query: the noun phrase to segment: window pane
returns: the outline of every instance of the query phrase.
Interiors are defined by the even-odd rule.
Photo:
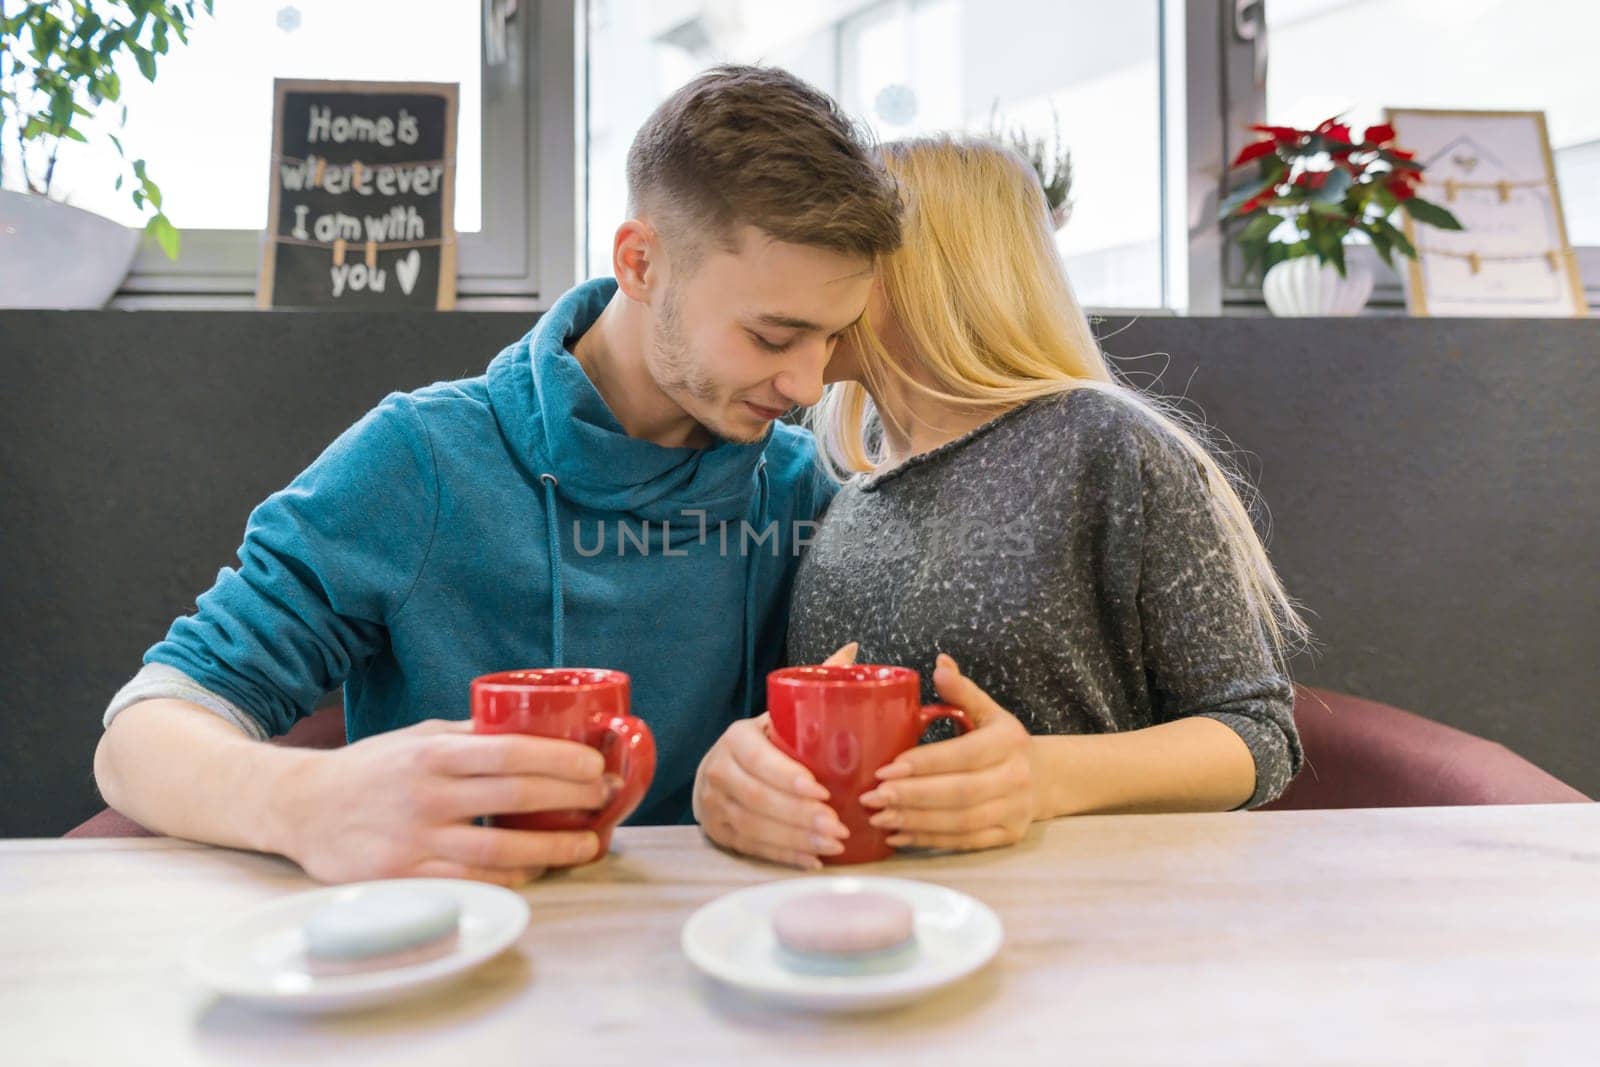
[[[1058,239],[1081,302],[1096,306],[1157,306],[1161,305],[1161,191],[1157,0],[1105,4],[1094,0],[824,0],[802,4],[749,0],[662,3],[649,0],[589,0],[588,264],[590,273],[608,273],[612,232],[626,212],[624,161],[633,134],[654,106],[695,73],[718,62],[764,62],[785,67],[828,92],[883,140],[941,130],[986,130],[992,121],[1049,136],[1055,116],[1074,156],[1073,215]]]
[[[179,228],[263,229],[266,225],[274,77],[460,82],[460,100],[455,219],[460,233],[481,229],[480,4],[452,4],[447,19],[433,0],[222,0],[211,18],[201,15],[186,47],[178,44],[160,62],[156,83],[146,83],[131,63],[121,76],[129,123],[121,136],[130,158],[144,158],[162,191],[167,214]],[[134,226],[143,219],[129,198],[127,184],[120,193],[112,187],[119,163],[110,144],[90,133],[90,145],[64,144],[51,195]],[[119,106],[107,105],[97,126],[114,131]]]
[[[1595,43],[1600,40],[1600,5],[1584,0],[1271,0],[1266,4],[1270,53],[1267,93],[1268,117],[1272,123],[1307,126],[1340,112],[1357,128],[1380,121],[1383,106],[1483,110],[1545,110],[1570,239],[1574,245],[1600,245],[1600,93],[1596,92]]]

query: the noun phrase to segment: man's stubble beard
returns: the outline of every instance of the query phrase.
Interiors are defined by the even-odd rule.
[[[669,284],[652,337],[652,373],[659,388],[689,414],[708,432],[719,439],[736,443],[751,443],[761,439],[766,433],[738,435],[725,426],[705,421],[708,416],[714,418],[722,413],[721,393],[715,380],[695,364],[683,335],[678,292],[675,284]]]

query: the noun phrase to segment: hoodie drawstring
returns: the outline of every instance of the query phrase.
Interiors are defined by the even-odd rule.
[[[552,653],[551,667],[563,667],[564,621],[564,600],[561,567],[561,553],[555,488],[560,483],[554,474],[542,473],[539,478],[545,490],[547,529],[547,544],[549,555],[552,595],[551,603]]]
[[[756,706],[755,675],[755,604],[760,550],[758,546],[747,559],[744,622],[745,699],[745,718],[753,717]],[[757,496],[756,519],[758,527],[766,515],[769,501],[769,484],[765,468],[766,462],[764,457],[757,463],[758,492]],[[740,551],[744,548],[743,530],[740,534]]]

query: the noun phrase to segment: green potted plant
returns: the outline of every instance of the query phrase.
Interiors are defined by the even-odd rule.
[[[1331,117],[1312,129],[1259,125],[1250,128],[1266,136],[1240,150],[1231,167],[1256,166],[1256,176],[1222,203],[1221,217],[1241,224],[1237,239],[1249,267],[1261,269],[1264,298],[1276,315],[1354,315],[1365,306],[1374,282],[1370,271],[1347,264],[1345,246],[1364,237],[1390,266],[1396,253],[1414,259],[1417,251],[1391,220],[1396,210],[1403,210],[1416,222],[1449,230],[1463,229],[1451,212],[1416,195],[1424,170],[1413,153],[1395,146],[1395,130],[1387,124],[1368,127],[1357,142],[1348,126]]]
[[[1002,128],[997,124],[996,114],[992,111],[988,135],[990,139],[1014,150],[1028,162],[1039,179],[1055,229],[1059,231],[1068,221],[1071,211],[1072,162],[1070,151],[1063,142],[1060,131],[1059,118],[1052,110],[1052,137],[1034,136],[1024,128]]]
[[[153,83],[159,59],[177,42],[184,43],[200,8],[210,14],[213,0],[130,0],[93,4],[85,0],[47,0],[19,4],[0,0],[0,235],[5,254],[0,256],[0,306],[103,307],[126,275],[138,247],[140,232],[63,202],[55,169],[64,142],[88,142],[84,123],[120,101],[123,78],[132,70]],[[118,190],[131,182],[131,199],[148,217],[144,229],[172,259],[177,257],[180,236],[163,209],[163,198],[143,159],[129,160],[117,135],[106,133],[124,166],[114,177]],[[125,104],[118,115],[118,130],[127,120]]]

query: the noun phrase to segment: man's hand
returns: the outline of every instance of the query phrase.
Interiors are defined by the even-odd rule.
[[[402,877],[464,878],[516,887],[538,877],[546,868],[581,864],[594,858],[599,844],[593,832],[535,832],[473,825],[478,816],[558,809],[599,809],[608,801],[613,786],[603,777],[604,759],[596,749],[574,742],[516,734],[476,735],[470,721],[431,720],[325,752],[309,753],[284,777],[276,849],[298,862],[312,876],[327,883]]]

